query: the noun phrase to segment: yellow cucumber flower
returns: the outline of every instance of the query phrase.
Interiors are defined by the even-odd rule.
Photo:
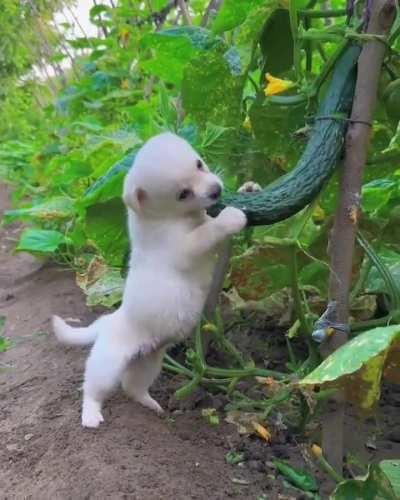
[[[249,116],[246,116],[246,117],[243,123],[243,127],[248,131],[251,132],[252,130],[252,126],[251,121]]]
[[[279,78],[273,77],[270,73],[266,73],[265,78],[266,76],[267,84],[265,88],[264,92],[266,96],[270,96],[280,94],[293,87],[295,83],[289,80],[284,80]]]

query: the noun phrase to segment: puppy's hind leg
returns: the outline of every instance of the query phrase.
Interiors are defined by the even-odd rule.
[[[125,370],[122,377],[122,386],[125,392],[132,398],[144,406],[154,411],[159,414],[163,414],[163,410],[159,403],[152,398],[148,392],[149,388],[161,371],[162,362],[166,348],[163,347],[149,354],[144,357],[131,362]]]
[[[101,411],[102,405],[108,395],[118,384],[121,379],[122,374],[128,364],[130,359],[124,351],[108,344],[104,343],[100,342],[95,344],[86,363],[85,376],[83,390],[82,425],[85,427],[90,427],[94,428],[104,421]]]

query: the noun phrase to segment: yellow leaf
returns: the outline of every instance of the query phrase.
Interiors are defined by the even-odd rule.
[[[269,443],[271,442],[271,435],[269,431],[263,426],[257,422],[254,422],[253,420],[252,425],[257,434],[262,438]]]
[[[361,384],[365,389],[365,394],[363,399],[361,402],[361,407],[365,409],[372,408],[379,398],[381,391],[381,387],[382,367],[387,356],[387,350],[369,361],[368,365],[361,373]]]
[[[285,80],[274,77],[269,73],[266,73],[267,84],[264,90],[265,96],[270,96],[282,93],[291,88],[296,84],[289,80]]]
[[[322,448],[316,444],[313,444],[311,448],[312,453],[315,458],[320,458],[322,455]]]

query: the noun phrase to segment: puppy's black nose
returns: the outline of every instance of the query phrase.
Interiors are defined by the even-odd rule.
[[[220,185],[216,185],[213,189],[209,196],[212,200],[216,200],[221,196],[222,190],[221,186]]]

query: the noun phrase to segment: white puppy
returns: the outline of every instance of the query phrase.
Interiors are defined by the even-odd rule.
[[[131,169],[125,179],[123,199],[128,209],[128,221],[132,250],[122,303],[117,311],[101,317],[88,327],[74,329],[57,316],[53,316],[53,326],[57,338],[64,343],[75,345],[94,344],[86,364],[83,392],[82,426],[97,427],[103,420],[101,408],[106,396],[121,382],[127,394],[142,404],[160,413],[163,409],[149,394],[148,389],[159,373],[167,344],[184,339],[192,332],[200,318],[210,286],[218,246],[221,241],[239,231],[247,224],[244,212],[228,206],[215,218],[208,217],[205,210],[219,199],[222,189],[222,181],[210,172],[204,162],[186,141],[170,133],[164,133],[149,140],[138,153]]]

